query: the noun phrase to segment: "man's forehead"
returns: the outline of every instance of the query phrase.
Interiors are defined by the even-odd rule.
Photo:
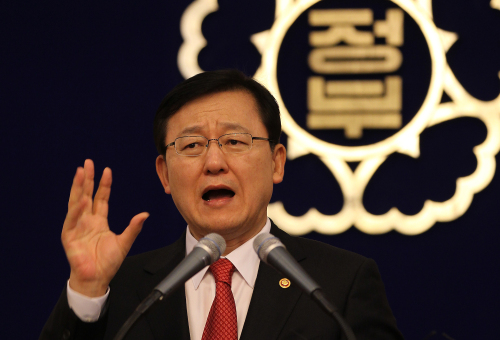
[[[165,126],[165,132],[173,137],[192,134],[201,134],[208,129],[216,129],[222,131],[222,133],[239,132],[251,133],[250,129],[255,121],[262,122],[256,100],[252,93],[248,91],[239,89],[213,93],[194,99],[188,102],[169,118]],[[220,105],[228,95],[231,99],[225,104]],[[242,107],[237,104],[244,104]]]

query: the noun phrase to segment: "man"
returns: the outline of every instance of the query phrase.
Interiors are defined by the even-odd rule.
[[[94,170],[90,160],[77,170],[71,190],[67,214],[62,233],[62,241],[71,269],[68,284],[42,332],[41,339],[111,339],[135,308],[170,271],[191,251],[198,240],[208,233],[216,232],[225,238],[227,246],[224,256],[232,268],[229,281],[235,317],[233,339],[341,339],[339,326],[293,284],[280,284],[282,276],[260,262],[252,247],[253,240],[259,233],[270,232],[279,237],[290,252],[324,289],[326,295],[339,309],[359,339],[402,339],[385,296],[383,285],[374,262],[355,254],[313,241],[288,236],[267,218],[267,206],[271,198],[273,186],[283,180],[286,149],[279,142],[281,131],[278,105],[269,92],[258,83],[237,71],[216,71],[202,73],[179,84],[163,100],[156,114],[154,126],[155,141],[159,154],[156,163],[157,172],[166,193],[170,195],[188,225],[186,233],[174,244],[161,249],[124,259],[148,215],[144,213],[136,215],[121,235],[116,235],[109,230],[107,216],[111,182],[111,169],[105,168],[96,195],[92,201]],[[219,282],[214,267],[202,271],[186,282],[184,287],[156,304],[131,329],[125,339],[209,339],[205,333],[212,329],[212,305],[219,297]]]

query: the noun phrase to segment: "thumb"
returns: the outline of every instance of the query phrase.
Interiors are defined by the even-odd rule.
[[[128,227],[124,230],[122,234],[118,236],[118,241],[125,252],[125,256],[130,249],[133,243],[142,229],[145,220],[149,217],[149,213],[144,212],[137,215],[132,218]]]

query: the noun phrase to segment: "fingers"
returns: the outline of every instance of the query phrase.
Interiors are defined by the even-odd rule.
[[[112,174],[110,168],[105,168],[102,175],[98,189],[94,198],[93,214],[94,213],[106,218],[108,214],[108,209],[109,205],[108,204],[110,195],[112,180]]]
[[[75,204],[78,202],[82,194],[83,190],[84,173],[84,169],[82,167],[78,167],[74,177],[73,182],[70,193],[70,195],[68,203],[68,210],[70,210],[73,206]]]
[[[120,244],[126,255],[130,249],[133,243],[142,229],[145,220],[149,217],[149,213],[143,212],[133,217],[128,227],[124,230],[122,234],[118,236],[118,240]]]
[[[85,207],[88,203],[86,197],[82,197],[79,201],[72,205],[68,210],[63,226],[63,233],[73,229],[77,224],[78,221],[80,217],[83,213]]]
[[[88,198],[88,203],[85,207],[85,211],[89,213],[93,212],[92,211],[92,197],[94,186],[94,164],[92,160],[88,159],[84,161],[84,174],[83,189],[82,195]]]
[[[84,167],[78,167],[74,177],[70,193],[70,197],[68,203],[68,212],[63,227],[63,231],[71,229],[75,227],[83,212],[91,212],[92,206],[92,197],[94,177],[94,165],[92,160],[88,159],[84,163]]]
[[[76,203],[80,201],[82,195],[86,195],[91,199],[92,194],[93,190],[94,168],[93,162],[91,160],[87,159],[84,164],[84,167],[78,167],[76,171],[70,193],[68,204],[68,210],[70,210]]]

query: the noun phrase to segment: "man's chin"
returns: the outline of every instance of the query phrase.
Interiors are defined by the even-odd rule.
[[[226,237],[231,238],[235,235],[241,234],[245,232],[243,229],[246,229],[245,225],[240,221],[233,220],[227,219],[220,219],[220,218],[212,221],[208,220],[209,221],[205,220],[201,223],[196,225],[190,225],[190,229],[193,236],[200,235],[198,236],[202,237],[210,233],[216,233],[226,238]]]

